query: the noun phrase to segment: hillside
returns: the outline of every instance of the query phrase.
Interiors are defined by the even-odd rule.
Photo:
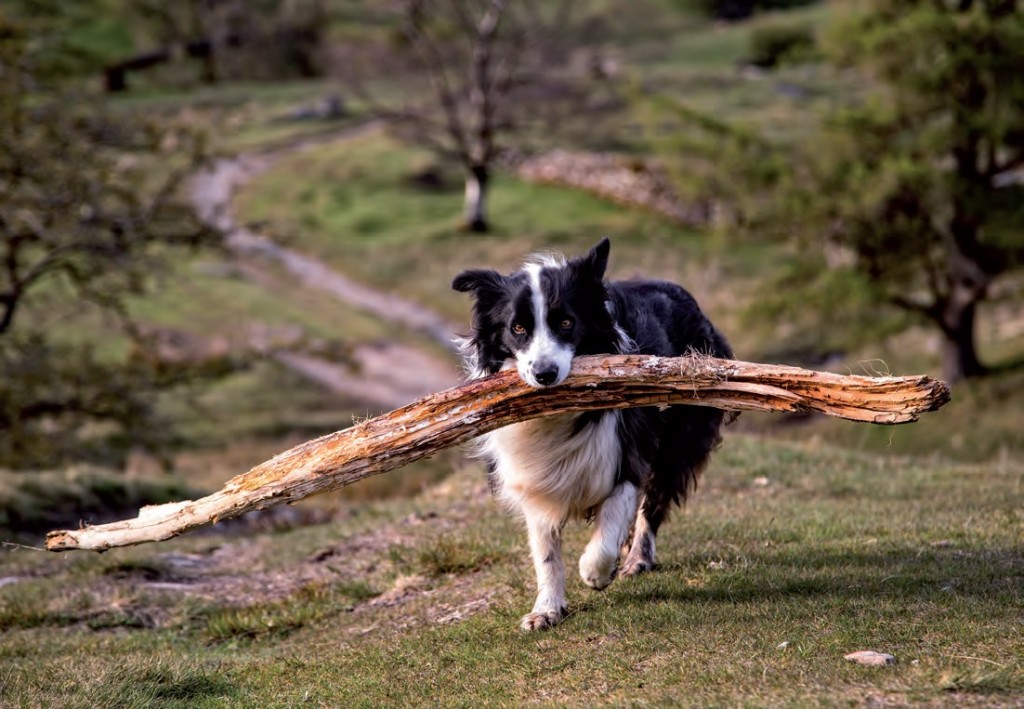
[[[3,556],[0,653],[7,668],[0,692],[6,706],[276,706],[307,702],[319,706],[535,704],[826,705],[856,704],[1010,706],[1024,696],[1024,645],[1017,627],[1024,586],[1021,466],[965,466],[866,456],[732,435],[720,450],[689,508],[674,517],[659,542],[661,569],[597,593],[570,579],[570,620],[544,635],[521,634],[516,621],[531,603],[533,582],[521,525],[495,508],[474,465],[420,496],[402,501],[341,504],[327,524],[261,530],[257,522],[105,555],[56,556],[19,548]],[[842,655],[867,648],[895,655],[897,665],[874,669],[845,662]],[[578,556],[588,531],[571,525],[566,553]]]

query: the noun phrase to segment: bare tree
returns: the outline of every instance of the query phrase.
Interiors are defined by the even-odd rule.
[[[371,78],[350,63],[340,69],[375,115],[386,120],[402,136],[435,152],[440,157],[459,166],[465,178],[464,225],[474,233],[489,230],[487,199],[495,161],[507,147],[502,139],[523,129],[569,97],[577,95],[559,67],[565,67],[569,49],[568,24],[573,4],[568,0],[401,0],[397,8],[402,35],[392,57],[374,62],[376,71],[386,73],[391,83],[405,81],[401,100],[381,101],[367,86]]]

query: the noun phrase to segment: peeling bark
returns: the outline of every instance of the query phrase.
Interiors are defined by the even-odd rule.
[[[402,408],[298,446],[230,480],[221,490],[201,499],[143,508],[135,519],[72,530],[50,532],[46,547],[54,552],[75,549],[98,551],[172,538],[194,528],[281,503],[294,502],[313,494],[333,490],[373,475],[384,473],[511,423],[544,416],[590,410],[683,404],[705,405],[728,410],[813,411],[851,420],[882,424],[914,422],[922,412],[936,410],[950,399],[946,383],[923,376],[880,378],[838,375],[782,366],[749,363],[703,357],[662,358],[644,355],[576,358],[570,377],[560,386],[540,389],[529,388],[514,371],[507,371],[434,394]]]

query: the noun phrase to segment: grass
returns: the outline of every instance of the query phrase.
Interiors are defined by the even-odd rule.
[[[62,672],[52,671],[39,681],[69,702],[61,706],[78,707],[102,706],[121,709],[131,707],[189,708],[199,706],[209,706],[242,695],[240,688],[214,675],[218,669],[198,662],[183,662],[170,656],[142,661],[136,658],[129,658],[122,664],[109,667],[99,676],[83,676],[74,670]],[[33,706],[33,703],[15,697],[11,706]],[[84,693],[76,692],[73,688],[85,689]],[[36,687],[28,686],[29,692]]]
[[[532,603],[533,582],[523,530],[486,497],[481,470],[468,469],[417,499],[356,506],[333,523],[254,538],[201,535],[153,546],[93,556],[55,557],[19,550],[0,556],[0,573],[28,579],[0,588],[0,617],[17,618],[0,638],[0,656],[9,676],[0,679],[0,701],[6,706],[87,706],[99,695],[126,707],[163,693],[166,706],[278,706],[302,702],[342,706],[527,704],[838,705],[873,702],[1012,706],[1024,697],[1024,643],[1020,618],[1024,565],[1019,543],[1024,526],[1021,467],[970,466],[855,454],[818,446],[777,443],[732,436],[721,449],[689,509],[675,516],[659,539],[661,570],[596,593],[569,579],[571,617],[554,631],[532,636],[517,631],[517,619]],[[134,569],[165,569],[178,556],[221,560],[189,580],[210,590],[198,607],[194,593],[148,589]],[[843,661],[842,655],[863,648],[892,653],[898,660],[891,668],[865,668]],[[571,570],[590,530],[576,523],[568,527],[567,565]],[[249,600],[241,604],[226,589],[246,588]]]
[[[189,498],[196,493],[182,479],[171,476],[153,479],[129,479],[122,474],[102,469],[82,466],[61,471],[36,471],[22,472],[0,471],[0,531],[25,535],[39,534],[59,526],[76,526],[82,522],[95,523],[113,520],[117,514],[149,504],[157,504]]]
[[[211,644],[236,640],[251,640],[264,639],[270,636],[282,637],[319,619],[321,615],[315,606],[295,603],[271,604],[220,610],[210,614],[206,620],[205,634]]]
[[[341,303],[313,287],[296,284],[273,265],[245,266],[232,260],[200,259],[186,260],[176,265],[175,276],[162,279],[153,296],[131,301],[131,316],[158,326],[182,329],[200,336],[244,339],[254,325],[271,330],[278,328],[300,329],[307,337],[340,342],[361,342],[382,337],[389,332],[379,321]]]
[[[750,45],[750,36],[760,28],[774,24],[782,20],[820,30],[832,19],[834,11],[827,1],[796,9],[761,13],[747,22],[721,23],[701,31],[676,35],[658,64],[649,68],[659,67],[665,72],[685,70],[694,71],[711,71],[737,67],[749,57]]]
[[[995,465],[1007,460],[1019,459],[1021,451],[1020,423],[1021,419],[1020,398],[1014,392],[1019,392],[1024,384],[1024,373],[1014,372],[961,383],[953,390],[953,401],[937,413],[927,414],[911,426],[892,428],[869,426],[852,426],[845,422],[818,418],[777,431],[787,437],[812,438],[859,450],[888,451],[893,454],[923,456],[938,455],[966,461],[988,461]],[[903,366],[899,371],[917,371]]]
[[[627,277],[640,273],[684,283],[729,338],[741,359],[780,361],[777,343],[791,343],[804,333],[784,332],[785,322],[750,323],[743,309],[759,298],[779,263],[777,254],[765,245],[733,245],[724,250],[713,235],[696,234],[642,213],[610,205],[588,195],[559,188],[526,184],[505,175],[496,180],[492,205],[497,230],[490,236],[468,236],[455,227],[461,199],[456,175],[447,191],[422,191],[408,179],[433,163],[430,154],[401,147],[380,134],[355,143],[345,142],[291,155],[255,180],[239,196],[238,207],[247,218],[267,222],[270,234],[283,234],[295,248],[318,256],[343,272],[386,291],[397,292],[447,315],[453,322],[466,322],[469,308],[466,298],[449,290],[450,278],[462,268],[483,266],[511,269],[529,252],[551,248],[577,254],[590,247],[600,235],[610,235],[614,241],[610,276]],[[995,460],[1020,454],[1024,441],[1017,433],[1022,401],[1011,393],[1019,388],[1020,371],[1014,369],[958,387],[952,404],[911,427],[887,428],[818,420],[780,427],[782,435],[835,441],[857,449],[905,454],[939,453],[964,460]],[[911,329],[886,340],[867,343],[848,354],[834,369],[840,372],[939,373],[934,333]],[[1010,360],[1024,350],[1024,341],[993,335],[981,344],[985,361]],[[740,419],[741,429],[779,431],[779,419],[748,415]],[[980,319],[982,331],[993,331],[1008,311],[1005,306],[983,308]]]
[[[432,577],[439,577],[451,574],[462,574],[483,569],[498,562],[502,556],[478,540],[467,540],[444,537],[418,551],[418,565],[423,573]],[[400,562],[402,555],[400,551],[395,556]]]
[[[462,187],[455,175],[446,191],[424,190],[412,184],[411,178],[433,164],[433,158],[425,152],[401,148],[381,134],[363,139],[304,151],[284,158],[273,169],[255,179],[239,196],[238,207],[248,220],[267,222],[269,233],[285,235],[286,242],[378,287],[405,295],[461,321],[467,311],[465,300],[450,291],[450,279],[460,268],[488,264],[511,268],[527,250],[554,249],[572,251],[590,247],[603,235],[616,236],[616,258],[634,268],[657,264],[657,271],[667,274],[682,268],[687,257],[706,250],[706,244],[694,235],[639,211],[625,210],[577,191],[530,184],[499,174],[491,197],[496,230],[487,236],[467,235],[458,229]]]
[[[298,106],[316,106],[329,96],[345,95],[345,88],[326,80],[293,80],[289,81],[236,81],[213,85],[194,85],[181,88],[170,88],[160,85],[134,87],[130,92],[114,97],[111,102],[113,109],[126,114],[136,112],[147,114],[158,113],[176,118],[199,128],[207,128],[212,149],[228,153],[253,149],[258,150],[321,133],[343,129],[362,118],[365,109],[350,101],[345,104],[346,114],[337,118],[321,118],[295,119],[290,117]],[[217,130],[208,130],[215,125]]]

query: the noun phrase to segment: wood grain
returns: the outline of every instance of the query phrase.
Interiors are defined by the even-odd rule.
[[[348,485],[372,475],[382,474],[511,423],[549,415],[600,409],[693,404],[735,411],[817,412],[850,420],[880,424],[915,422],[921,413],[936,410],[950,399],[946,383],[924,376],[896,377],[846,376],[791,367],[723,360],[700,356],[665,358],[642,355],[577,357],[567,381],[556,387],[534,389],[525,384],[515,371],[506,371],[422,398],[406,406],[335,433],[296,446],[228,481],[221,490],[200,499],[143,508],[135,519],[48,533],[46,544],[52,552],[77,549],[98,551],[172,538],[197,527]]]

